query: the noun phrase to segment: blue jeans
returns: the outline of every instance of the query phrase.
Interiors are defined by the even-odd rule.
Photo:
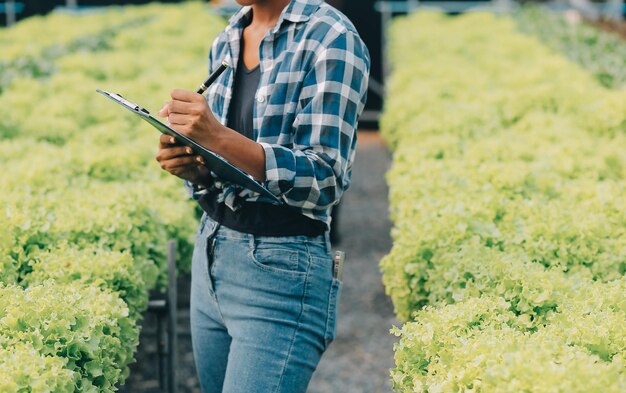
[[[250,235],[219,226],[204,214],[198,232],[193,256],[190,316],[194,356],[203,393],[274,393],[304,393],[323,353],[334,338],[336,314],[341,282],[333,278],[330,246],[327,235],[316,237],[266,237]]]

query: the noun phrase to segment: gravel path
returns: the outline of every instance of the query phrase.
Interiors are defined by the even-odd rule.
[[[390,162],[390,155],[380,141],[378,133],[359,133],[359,146],[353,176],[353,183],[342,204],[339,222],[341,242],[336,248],[345,251],[347,256],[338,319],[336,339],[325,354],[310,384],[308,393],[369,393],[390,392],[389,370],[393,365],[392,349],[395,338],[388,333],[392,325],[397,324],[390,301],[384,292],[378,267],[378,263],[391,247],[387,192],[384,176]],[[156,345],[154,334],[154,316],[146,315],[139,349],[127,383],[119,391],[138,393],[158,392]],[[180,392],[199,393],[191,347],[188,312],[190,277],[184,276],[179,279],[180,300],[179,337],[179,370]]]

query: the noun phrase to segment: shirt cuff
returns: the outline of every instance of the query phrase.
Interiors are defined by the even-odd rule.
[[[265,187],[273,194],[279,197],[287,193],[294,187],[296,174],[296,158],[294,153],[291,149],[278,145],[272,145],[264,142],[260,143],[265,152],[265,161],[266,159],[265,172],[266,176]]]

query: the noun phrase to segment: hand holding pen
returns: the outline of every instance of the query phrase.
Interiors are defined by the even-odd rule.
[[[176,89],[171,92],[171,99],[159,112],[159,116],[167,117],[167,125],[206,148],[210,150],[222,125],[217,120],[210,109],[203,94],[211,84],[215,82],[230,65],[224,61],[216,71],[212,73],[196,92],[180,89]],[[164,134],[160,138],[160,149],[156,158],[163,169],[177,176],[190,181],[197,180],[199,166],[203,168],[205,163],[202,157],[195,155],[191,148],[179,145],[174,137]]]
[[[202,95],[221,75],[226,69],[230,67],[229,62],[224,61],[214,72],[210,74],[208,78],[201,84],[196,93]],[[186,112],[178,112],[172,111],[171,107],[176,98],[174,95],[183,92],[184,90],[177,89],[177,90],[172,91],[171,95],[173,100],[165,104],[163,108],[159,112],[159,116],[166,117],[169,125],[177,124],[171,121],[170,116],[172,113],[187,114]],[[184,103],[188,101],[188,99],[183,98]],[[177,123],[182,125],[183,123]]]
[[[210,74],[206,80],[200,85],[196,92],[198,94],[203,94],[221,75],[224,71],[230,67],[230,65],[228,62],[224,61],[214,72]],[[159,116],[163,117],[167,117],[168,113],[167,111],[169,102],[164,105],[164,107],[159,111]]]

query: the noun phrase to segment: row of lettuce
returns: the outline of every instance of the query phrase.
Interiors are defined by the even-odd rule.
[[[521,31],[537,36],[546,45],[562,53],[571,60],[581,65],[593,74],[603,86],[610,88],[626,88],[626,47],[622,38],[616,34],[609,34],[599,30],[593,26],[583,23],[576,18],[564,18],[561,14],[548,12],[538,7],[525,7],[522,12],[518,12],[514,16]]]
[[[381,263],[385,284],[403,326],[393,330],[400,338],[395,347],[396,366],[391,372],[394,388],[397,392],[622,392],[626,390],[626,155],[626,90],[604,88],[607,78],[584,69],[542,43],[539,38],[523,34],[514,18],[478,13],[454,18],[426,11],[396,21],[391,32],[391,56],[394,66],[381,129],[394,154],[389,178],[394,247]],[[577,44],[602,64],[604,56],[588,40]],[[618,72],[610,80],[619,80]]]
[[[0,181],[0,370],[0,392],[113,392],[125,379],[138,342],[138,322],[147,304],[148,290],[165,286],[166,242],[171,238],[178,240],[180,269],[188,271],[197,215],[180,182],[162,172],[154,160],[158,144],[158,133],[94,92],[98,88],[115,91],[157,112],[173,87],[193,88],[206,72],[206,58],[211,42],[224,25],[222,18],[210,15],[203,3],[189,2],[183,5],[113,8],[83,15],[60,14],[30,19],[0,33],[0,166],[4,169]]]

